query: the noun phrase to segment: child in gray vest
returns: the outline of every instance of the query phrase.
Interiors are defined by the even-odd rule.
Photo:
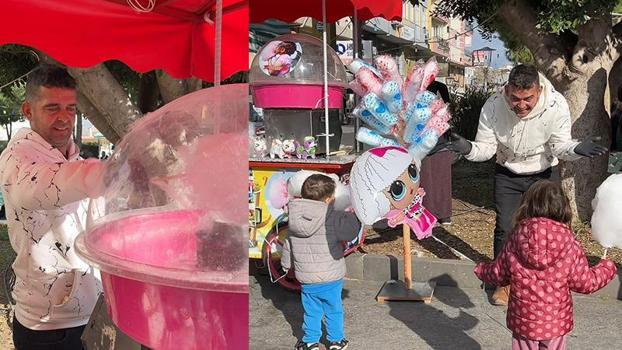
[[[302,284],[301,298],[304,312],[303,323],[303,337],[295,346],[295,350],[319,350],[319,341],[322,334],[322,320],[325,316],[329,350],[347,349],[348,343],[344,335],[343,307],[341,298],[343,282],[346,272],[346,266],[343,255],[344,247],[343,243],[354,239],[363,227],[354,213],[335,211],[333,206],[336,183],[329,176],[315,173],[305,180],[302,186],[301,199],[294,199],[288,204],[289,212],[289,234],[283,249],[282,265],[285,271],[294,268],[296,277]]]

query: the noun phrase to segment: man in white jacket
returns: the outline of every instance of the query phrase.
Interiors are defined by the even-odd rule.
[[[494,232],[494,257],[500,253],[507,235],[512,229],[512,218],[521,201],[522,196],[532,184],[541,179],[559,178],[558,164],[560,159],[570,161],[578,159],[582,156],[592,157],[605,154],[608,150],[590,140],[579,142],[571,139],[571,119],[569,109],[565,98],[553,88],[549,81],[538,73],[534,66],[518,65],[510,73],[508,81],[503,90],[492,95],[486,102],[482,109],[475,141],[471,142],[456,134],[452,134],[452,140],[448,148],[464,155],[467,160],[479,162],[486,161],[496,155],[496,172],[494,182],[494,199],[496,215],[496,226]],[[509,296],[509,287],[498,288],[493,295],[493,304],[505,305]]]
[[[85,228],[87,205],[85,199],[98,197],[103,190],[104,163],[97,160],[80,160],[79,150],[72,140],[72,134],[76,113],[76,83],[63,68],[43,65],[29,75],[26,90],[26,99],[22,107],[23,114],[30,123],[30,128],[21,129],[13,136],[4,152],[0,156],[0,180],[5,201],[10,242],[17,255],[13,267],[16,277],[13,295],[16,301],[15,316],[13,322],[13,338],[16,350],[44,349],[48,350],[61,349],[65,350],[82,349],[80,337],[101,291],[101,285],[94,271],[74,253],[74,238]]]

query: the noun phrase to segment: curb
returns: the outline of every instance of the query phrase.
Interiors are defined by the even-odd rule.
[[[482,283],[473,273],[475,264],[469,261],[448,259],[424,258],[412,256],[412,265],[413,281],[435,281],[438,286],[446,286],[462,288],[481,288]],[[362,254],[357,252],[350,255],[345,258],[347,269],[346,278],[355,280],[382,281],[397,279],[403,280],[403,258],[389,255]],[[622,300],[622,277],[619,270],[617,276],[605,287],[592,295],[604,299]]]

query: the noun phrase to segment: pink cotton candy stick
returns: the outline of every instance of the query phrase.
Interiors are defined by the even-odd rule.
[[[364,67],[360,68],[356,74],[356,81],[368,91],[373,93],[380,97],[382,88],[383,83],[381,79],[374,74],[370,69]]]
[[[365,96],[369,91],[361,84],[356,80],[354,80],[349,83],[350,90],[351,88],[355,94],[362,97],[363,96]]]
[[[399,68],[395,59],[390,56],[386,55],[382,55],[375,59],[375,64],[377,68],[380,72],[386,81],[392,81],[397,82],[400,87],[402,86],[403,80],[399,72]]]
[[[436,77],[439,72],[439,68],[436,60],[433,56],[425,65],[424,68],[423,77],[419,91],[425,91],[429,85],[434,81]]]
[[[431,110],[433,115],[434,114],[435,114],[444,107],[445,107],[445,104],[442,99],[438,98],[431,103],[429,107]]]
[[[404,98],[406,103],[410,103],[414,101],[419,90],[423,77],[424,71],[422,65],[417,65],[412,69],[407,78],[403,88],[404,92]]]

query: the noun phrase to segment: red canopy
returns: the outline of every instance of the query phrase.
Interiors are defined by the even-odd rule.
[[[262,22],[267,19],[277,19],[285,21],[293,21],[301,17],[309,16],[321,20],[322,18],[322,0],[249,0],[250,14],[250,22],[255,23]],[[389,20],[400,20],[402,15],[402,0],[326,0],[327,11],[327,22],[334,22],[344,17],[353,16],[355,8],[357,11],[358,19],[362,21],[375,17],[383,17]]]
[[[214,76],[215,26],[208,21],[215,19],[215,0],[159,0],[151,13],[137,13],[123,0],[2,0],[0,15],[0,44],[12,43],[26,45],[40,50],[66,65],[77,67],[89,67],[107,60],[120,60],[138,72],[162,69],[175,78],[186,78],[192,76],[211,82]],[[248,4],[246,0],[223,0],[221,79],[248,68]],[[147,0],[139,0],[143,5]]]

